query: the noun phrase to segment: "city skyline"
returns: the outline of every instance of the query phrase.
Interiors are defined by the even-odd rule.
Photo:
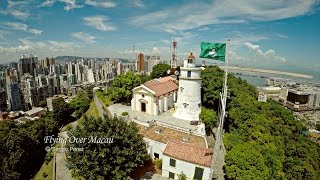
[[[320,64],[317,57],[318,43],[320,38],[317,34],[320,30],[319,0],[266,2],[262,4],[257,1],[210,1],[206,0],[200,1],[148,1],[138,0],[128,1],[68,0],[33,1],[35,0],[17,1],[0,0],[0,63],[6,63],[12,61],[17,61],[22,54],[29,53],[35,54],[40,58],[68,55],[91,57],[102,57],[133,58],[132,47],[135,42],[135,55],[141,52],[147,54],[161,55],[161,59],[170,59],[170,42],[174,37],[178,43],[178,58],[185,58],[190,51],[194,51],[197,57],[199,54],[201,41],[216,42],[222,42],[229,38],[231,39],[230,61],[234,64],[248,65],[257,64],[262,66],[275,67],[283,65],[310,66],[315,69],[320,69]]]

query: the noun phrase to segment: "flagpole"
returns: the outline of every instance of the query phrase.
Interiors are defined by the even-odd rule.
[[[222,137],[223,133],[223,126],[226,115],[226,107],[228,86],[227,85],[228,73],[229,59],[229,55],[230,39],[228,38],[226,45],[226,52],[225,56],[226,64],[224,79],[223,85],[222,92],[220,92],[220,100],[221,110],[219,106],[218,110],[218,118],[219,122],[216,133],[216,137],[215,141],[214,150],[211,168],[210,173],[210,179],[212,179],[214,175],[218,176],[217,167],[216,162],[217,164],[217,158],[218,154],[223,156],[223,160],[225,155],[224,149],[221,149],[223,145],[223,141]]]
[[[230,43],[230,39],[228,38],[226,45],[226,64],[224,80],[223,95],[223,109],[222,111],[223,115],[221,123],[221,129],[220,129],[222,133],[223,129],[224,121],[226,113],[225,110],[226,108],[228,88],[227,84],[228,74],[229,58]]]

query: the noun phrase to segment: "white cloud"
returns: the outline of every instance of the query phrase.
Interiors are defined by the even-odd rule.
[[[29,11],[30,9],[31,8],[27,8],[31,5],[29,4],[34,4],[33,0],[16,1],[8,0],[8,5],[6,9],[0,11],[0,14],[9,15],[10,15],[18,19],[22,20],[26,20],[30,15]]]
[[[116,3],[113,2],[108,0],[85,0],[85,3],[88,5],[99,7],[108,8],[116,7]]]
[[[206,27],[202,27],[202,28],[197,29],[197,31],[206,31],[210,29],[211,28]]]
[[[116,27],[112,25],[107,22],[109,20],[106,16],[98,15],[96,16],[84,17],[83,20],[84,20],[86,25],[89,26],[93,27],[101,31],[111,31],[116,30]]]
[[[136,7],[144,7],[145,6],[143,2],[141,1],[143,0],[131,0],[132,5]]]
[[[152,52],[152,54],[158,54],[162,52],[157,48],[157,47],[153,47]]]
[[[3,22],[5,23],[1,23],[9,28],[22,31],[27,31],[28,26],[26,24],[20,23],[9,22]]]
[[[5,40],[6,39],[5,36],[10,33],[6,31],[0,30],[0,40]]]
[[[18,19],[22,20],[26,20],[30,15],[31,14],[25,11],[23,12],[19,10],[8,9],[6,10],[0,11],[0,14],[9,15],[10,15]]]
[[[234,61],[245,61],[246,59],[246,58],[240,55],[236,52],[232,50],[230,50],[229,53],[230,60],[232,61],[236,60]]]
[[[15,17],[19,19],[23,20],[27,19],[30,15],[28,12],[24,12],[16,10],[13,10],[8,13]]]
[[[14,22],[5,22],[1,24],[5,26],[8,28],[21,31],[27,32],[37,35],[41,35],[43,31],[41,30],[29,28],[28,27],[26,24]]]
[[[275,35],[281,38],[287,39],[290,38],[286,35],[280,34],[278,33]]]
[[[48,0],[44,1],[43,3],[41,3],[40,7],[51,7],[53,5],[55,5],[53,4],[57,1],[53,0]]]
[[[240,0],[236,1],[230,0],[217,0],[210,3],[198,2],[193,2],[175,7],[167,8],[151,13],[131,18],[130,17],[129,23],[136,26],[140,26],[164,31],[171,32],[197,28],[198,27],[211,24],[236,23],[241,23],[249,21],[269,21],[288,18],[307,14],[313,11],[315,5],[319,4],[319,0],[313,0],[303,1],[299,0],[283,1],[270,1],[262,3],[258,0]]]
[[[230,38],[231,42],[230,41],[231,46],[242,46],[247,42],[257,42],[262,40],[266,40],[270,38],[264,35],[250,33],[246,33],[239,31],[233,31],[229,33],[227,33],[227,35],[228,37],[223,38],[225,39],[221,39],[218,41],[224,42],[228,39],[226,38]]]
[[[43,31],[42,30],[34,29],[30,29],[27,31],[36,35],[41,35]]]
[[[84,6],[82,5],[77,4],[77,1],[75,0],[47,0],[45,1],[42,3],[41,3],[40,7],[49,7],[53,6],[56,2],[60,2],[65,4],[64,9],[66,11],[68,11],[74,9],[81,8]]]
[[[275,61],[284,62],[287,60],[283,57],[279,56],[276,55],[275,50],[271,49],[267,50],[269,51],[264,52],[261,50],[259,45],[252,44],[252,43],[247,42],[244,44],[249,50],[253,51],[256,55],[264,60],[270,60]]]
[[[3,58],[10,57],[10,59],[14,58],[18,59],[19,55],[31,53],[39,56],[40,57],[44,57],[61,55],[65,54],[66,55],[73,55],[71,54],[78,52],[74,49],[80,48],[78,47],[80,46],[72,42],[56,41],[30,41],[32,40],[25,38],[27,39],[19,39],[20,43],[19,45],[15,46],[0,46],[0,52],[2,56],[0,57]]]
[[[74,32],[76,33],[72,33],[71,35],[76,38],[81,40],[87,43],[91,43],[95,42],[95,37],[90,35],[86,33],[80,32]]]
[[[78,5],[76,4],[76,0],[58,0],[61,2],[65,3],[64,10],[68,11],[74,9],[78,8],[82,8],[83,6],[82,5]]]

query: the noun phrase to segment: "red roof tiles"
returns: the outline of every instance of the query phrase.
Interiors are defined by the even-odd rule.
[[[202,148],[189,144],[178,142],[173,141],[169,141],[163,153],[164,154],[173,158],[186,161],[192,163],[208,167],[212,167],[211,166],[213,155],[212,151],[206,148]]]
[[[178,89],[178,85],[177,85],[172,81],[168,78],[167,80],[165,79],[163,79],[164,82],[154,80],[146,82],[144,85],[155,92],[155,96],[157,96],[157,97],[165,94]]]
[[[162,83],[170,80],[173,81],[176,79],[170,76],[165,76],[167,77],[164,77],[157,79],[159,82],[163,82]]]

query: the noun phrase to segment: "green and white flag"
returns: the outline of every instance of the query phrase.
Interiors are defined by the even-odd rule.
[[[201,49],[200,58],[205,58],[217,60],[225,62],[226,44],[227,43],[213,43],[201,42]]]

